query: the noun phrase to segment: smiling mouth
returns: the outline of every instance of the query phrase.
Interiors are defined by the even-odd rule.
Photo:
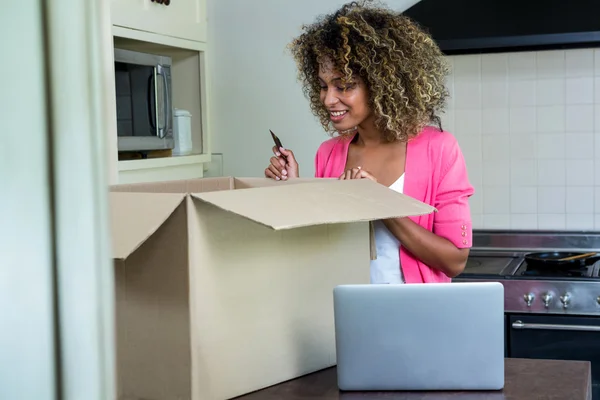
[[[346,113],[348,111],[331,111],[330,114],[334,116],[340,116]]]
[[[347,113],[347,111],[330,111],[330,116],[331,120],[335,122],[339,121],[343,119]]]

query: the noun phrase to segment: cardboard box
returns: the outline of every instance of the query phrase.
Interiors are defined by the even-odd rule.
[[[335,365],[335,342],[332,291],[338,284],[369,283],[370,239],[369,220],[431,213],[434,208],[368,180],[303,179],[285,183],[264,179],[211,178],[197,180],[113,186],[110,193],[113,245],[115,263],[118,389],[120,399],[203,400],[231,398]]]

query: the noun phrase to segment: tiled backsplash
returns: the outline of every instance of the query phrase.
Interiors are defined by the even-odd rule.
[[[584,230],[600,230],[600,50],[585,49],[577,50],[490,54],[448,57],[454,69],[448,84],[452,96],[447,112],[442,116],[443,128],[455,134],[465,155],[471,180],[476,190],[471,202],[474,228],[499,229]]]

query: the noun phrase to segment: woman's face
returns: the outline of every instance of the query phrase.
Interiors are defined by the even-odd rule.
[[[342,79],[344,76],[332,68],[332,64],[328,63],[320,65],[318,78],[321,86],[320,97],[321,101],[329,112],[329,115],[335,129],[341,132],[349,130],[359,126],[364,126],[365,122],[372,120],[372,112],[369,107],[368,102],[369,95],[364,82],[357,77],[354,81],[344,83]]]

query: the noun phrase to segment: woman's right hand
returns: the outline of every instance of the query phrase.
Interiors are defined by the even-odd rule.
[[[265,170],[265,177],[277,180],[286,180],[292,178],[299,178],[299,166],[292,151],[288,149],[277,149],[274,145],[273,152],[275,156],[271,157],[269,166]]]

